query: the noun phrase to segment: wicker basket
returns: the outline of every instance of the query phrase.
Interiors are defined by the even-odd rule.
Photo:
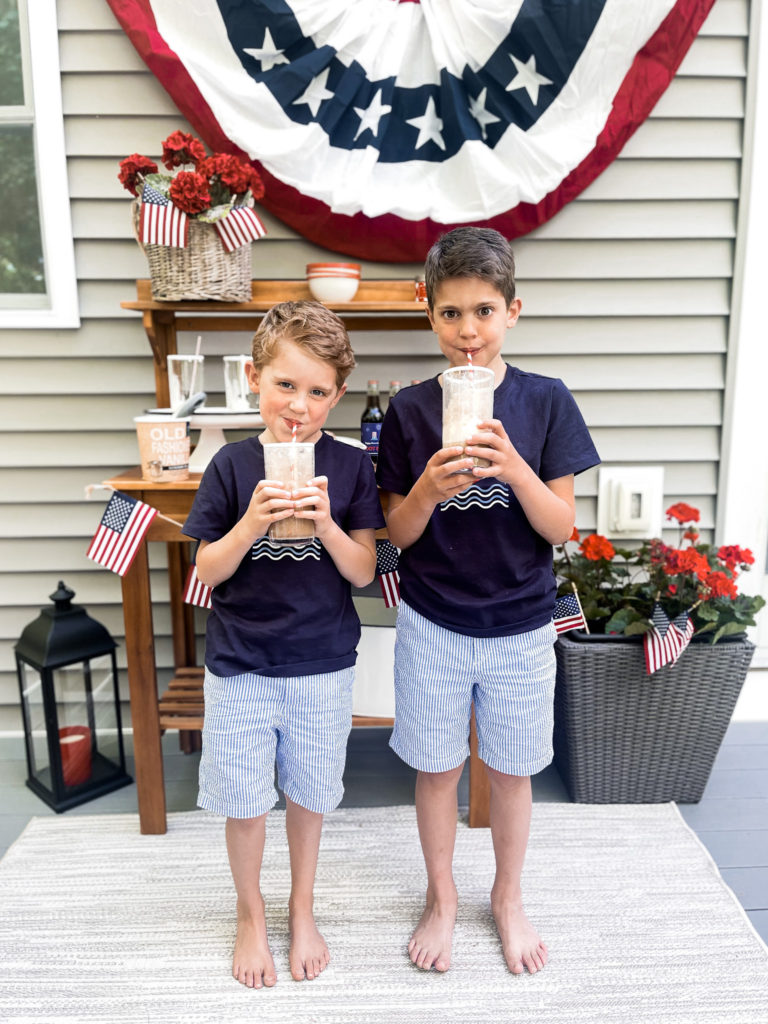
[[[555,644],[557,663],[554,742],[555,763],[573,801],[587,803],[699,802],[745,679],[755,647],[745,638],[712,645],[692,642],[674,666],[667,666],[648,676],[641,642],[615,641],[602,638],[580,642],[561,636]]]
[[[210,300],[237,302],[251,301],[252,293],[251,243],[247,244],[229,253],[224,249],[216,229],[211,225],[189,217],[188,223],[189,233],[188,247],[184,248],[139,243],[148,260],[153,298],[161,301]],[[138,241],[139,202],[133,202],[134,230]]]

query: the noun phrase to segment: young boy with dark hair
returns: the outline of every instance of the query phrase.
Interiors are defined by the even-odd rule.
[[[483,422],[463,446],[441,447],[442,395],[440,375],[399,392],[391,401],[381,431],[377,478],[388,497],[387,525],[391,541],[400,548],[400,597],[395,654],[396,721],[390,745],[417,772],[416,804],[419,833],[427,870],[426,906],[408,944],[411,962],[424,969],[448,970],[458,896],[451,869],[457,817],[457,784],[467,755],[471,707],[475,706],[479,751],[491,781],[491,828],[496,864],[491,906],[509,971],[534,973],[546,964],[548,950],[522,908],[521,875],[531,819],[531,776],[552,761],[553,698],[555,673],[553,612],[556,592],[552,547],[569,539],[574,525],[574,476],[600,461],[579,410],[563,382],[507,366],[501,354],[507,330],[516,324],[522,303],[515,296],[514,258],[508,241],[495,230],[467,227],[448,232],[431,248],[424,266],[429,320],[450,367],[472,364],[494,370],[495,382],[493,419]],[[476,468],[472,458],[489,459],[490,465]]]
[[[375,573],[375,529],[384,524],[371,462],[365,452],[338,441],[322,431],[328,415],[343,395],[354,358],[344,324],[336,314],[315,302],[285,302],[270,309],[253,338],[253,362],[247,366],[250,389],[260,395],[260,413],[267,428],[258,436],[224,446],[214,457],[204,475],[183,532],[199,541],[196,560],[198,578],[214,588],[206,635],[205,710],[198,804],[226,818],[226,841],[237,898],[237,930],[232,973],[244,986],[274,986],[277,975],[268,942],[260,880],[267,814],[277,799],[274,780],[275,762],[286,801],[286,828],[292,879],[289,909],[291,974],[295,980],[314,979],[331,958],[313,917],[313,893],[323,814],[337,807],[343,793],[342,776],[351,721],[353,672],[361,626],[352,602],[351,585],[365,586]],[[294,440],[315,445],[315,477],[295,491],[286,490],[284,481],[265,479],[263,444]],[[314,521],[314,539],[300,546],[282,547],[268,540],[269,525],[291,516]]]

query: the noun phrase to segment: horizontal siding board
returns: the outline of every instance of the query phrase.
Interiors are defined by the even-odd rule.
[[[650,119],[643,123],[624,146],[619,159],[666,158],[739,158],[742,152],[742,122],[740,118],[717,119],[705,117],[695,120],[667,117],[662,119]],[[706,102],[703,94],[701,102]]]
[[[678,238],[735,238],[737,203],[730,200],[685,200],[671,204],[667,201],[574,201],[563,208],[551,219],[530,233],[530,237],[559,239],[576,238],[653,238],[660,241]]]
[[[656,460],[654,464],[662,467],[664,471],[664,490],[666,495],[675,497],[680,500],[691,500],[695,495],[697,498],[706,496],[714,498],[717,491],[717,467],[715,461],[670,462],[663,460]],[[599,468],[592,468],[576,477],[576,488],[578,493],[585,497],[597,498]],[[648,461],[641,460],[636,462],[630,459],[609,460],[603,455],[603,464],[627,466],[638,466],[649,465]]]
[[[700,35],[694,41],[676,72],[678,78],[702,78],[712,75],[742,79],[746,78],[746,38],[739,36],[722,37],[714,35]]]
[[[676,427],[672,433],[667,427],[648,426],[639,428],[626,427],[594,428],[591,433],[602,461],[620,464],[636,461],[655,464],[664,459],[668,461],[715,460],[719,459],[720,443],[720,433],[717,427],[707,426]]]
[[[519,239],[515,245],[516,263],[526,280],[564,280],[642,278],[652,279],[660,277],[694,278],[731,277],[733,254],[731,239],[710,239],[697,240],[675,239],[660,248],[656,240],[588,241],[580,240],[549,242],[543,240]],[[147,260],[135,241],[86,240],[75,243],[75,254],[78,276],[81,281],[103,279],[105,266],[113,266],[135,278],[147,274]],[[292,265],[304,267],[314,254],[308,253],[305,246],[296,241],[297,254],[286,253]],[[361,261],[361,277],[371,279],[377,275],[376,265]],[[266,242],[260,242],[251,254],[257,262]],[[289,247],[287,243],[280,246],[281,250]],[[421,268],[413,265],[414,274]],[[271,245],[265,252],[273,252]]]
[[[738,197],[740,164],[736,158],[717,160],[666,159],[645,160],[635,159],[616,160],[581,193],[582,200],[652,200],[734,199]]]
[[[683,117],[693,119],[705,116],[709,118],[742,118],[744,114],[744,83],[741,79],[721,78],[675,78],[664,92],[650,115],[653,118],[678,118]],[[701,102],[706,95],[706,103]]]
[[[45,508],[60,504],[72,505],[84,501],[86,485],[111,478],[115,473],[115,464],[91,467],[85,472],[80,468],[67,468],[55,465],[47,468],[44,474],[37,469],[26,467],[7,468],[3,470],[3,500],[0,508],[16,504],[30,506],[25,510],[6,509],[0,515],[17,516],[21,521],[32,518],[31,508],[35,505]],[[103,504],[107,496],[106,491],[94,496],[92,502],[94,507],[99,500]],[[90,516],[91,503],[86,507]],[[67,514],[72,514],[71,508]]]
[[[748,32],[748,25],[749,7],[748,0],[717,0],[710,11],[702,26],[700,32],[702,36],[714,35],[725,36],[746,36]]]

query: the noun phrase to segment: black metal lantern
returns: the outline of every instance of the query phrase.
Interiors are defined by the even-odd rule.
[[[74,592],[59,581],[57,592],[49,595],[55,606],[43,608],[38,618],[26,626],[15,648],[29,775],[26,784],[58,813],[132,782],[125,770],[116,658],[116,644],[105,627],[90,617],[83,607],[71,604]]]

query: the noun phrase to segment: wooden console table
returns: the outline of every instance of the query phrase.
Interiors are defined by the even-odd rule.
[[[166,832],[166,811],[161,739],[163,728],[199,729],[201,715],[191,716],[188,722],[176,715],[165,717],[158,699],[147,544],[142,545],[130,569],[122,579],[126,653],[134,740],[135,770],[141,833],[150,834]],[[311,299],[306,281],[252,281],[252,301],[243,304],[208,301],[159,302],[152,299],[150,280],[137,280],[137,300],[120,303],[123,308],[140,311],[154,357],[157,406],[169,406],[167,356],[177,352],[177,331],[254,331],[268,309],[278,301]],[[188,481],[160,484],[143,480],[138,466],[104,482],[145,502],[179,523],[178,528],[156,516],[147,535],[147,541],[165,541],[167,546],[175,675],[169,686],[183,688],[187,679],[199,680],[203,671],[196,667],[194,617],[193,608],[183,603],[182,592],[189,564],[189,540],[180,533],[200,482],[200,474],[192,474]],[[362,281],[353,302],[328,305],[341,316],[349,330],[410,330],[429,327],[424,304],[414,300],[414,281]],[[489,826],[489,786],[487,774],[477,755],[477,742],[473,719],[471,733],[469,824],[473,827]],[[354,726],[392,725],[392,719],[354,717]]]

